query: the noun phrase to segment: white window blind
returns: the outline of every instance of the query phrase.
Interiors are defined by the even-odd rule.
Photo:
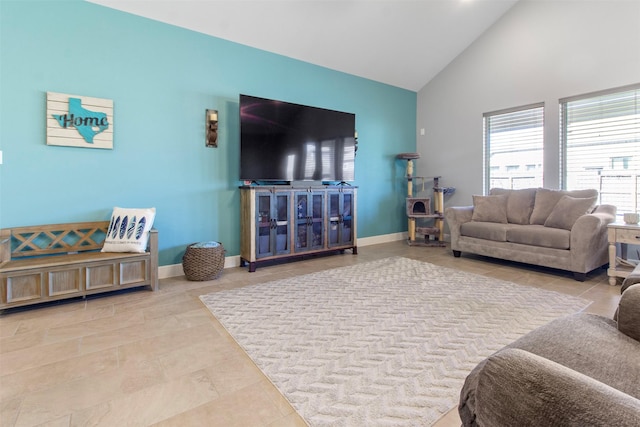
[[[598,189],[600,194],[600,203],[617,205],[619,215],[625,212],[637,212],[640,195],[640,84],[609,91],[569,98],[560,100],[561,166],[563,187],[570,190],[592,188]]]
[[[502,188],[515,189],[537,187],[543,187],[543,141],[544,105],[540,103],[523,107],[484,114],[484,160],[485,192],[492,188]]]

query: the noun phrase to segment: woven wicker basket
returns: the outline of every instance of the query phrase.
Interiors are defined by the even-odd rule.
[[[183,257],[183,270],[187,279],[193,281],[201,281],[212,280],[218,277],[224,268],[225,256],[224,258],[225,251],[223,245],[217,242],[205,242],[201,243],[195,243],[188,246]]]

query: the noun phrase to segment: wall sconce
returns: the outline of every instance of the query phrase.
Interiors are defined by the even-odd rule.
[[[206,109],[206,139],[205,143],[206,147],[217,147],[218,131],[218,111],[216,110]]]

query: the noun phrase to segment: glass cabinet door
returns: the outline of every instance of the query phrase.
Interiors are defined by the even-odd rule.
[[[329,246],[337,246],[339,243],[339,237],[340,215],[339,217],[340,208],[339,203],[340,197],[339,193],[330,193],[328,197],[329,199],[328,211],[329,213],[329,231],[328,236],[329,242]]]
[[[272,255],[272,232],[271,209],[271,194],[257,194],[256,212],[257,218],[256,218],[258,234],[257,235],[257,240],[256,257],[262,257]]]
[[[296,193],[295,200],[296,204],[295,213],[296,211],[295,228],[295,247],[296,251],[304,250],[309,247],[308,228],[308,200],[309,196],[308,193]]]
[[[341,240],[341,244],[349,244],[353,242],[352,232],[353,212],[353,193],[343,193],[342,195],[343,197],[341,209],[342,213],[342,221]]]
[[[296,205],[295,210],[296,214],[295,225],[295,250],[298,251],[312,250],[324,248],[324,211],[325,207],[324,202],[324,192],[306,192],[304,193],[296,193],[295,199]]]
[[[353,222],[353,193],[347,192],[333,192],[329,194],[329,231],[328,235],[330,247],[337,246],[347,245],[353,242],[352,228]]]
[[[290,252],[289,247],[289,198],[288,194],[281,194],[276,196],[275,216],[276,220],[275,222],[276,254],[285,254]]]
[[[289,194],[284,194],[260,193],[256,195],[257,201],[256,205],[257,239],[256,258],[271,256],[278,254],[286,254],[290,252],[289,243]]]
[[[310,208],[311,236],[311,247],[314,249],[324,248],[324,193],[316,193],[312,195],[312,204]]]

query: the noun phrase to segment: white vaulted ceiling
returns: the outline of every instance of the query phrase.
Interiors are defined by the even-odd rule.
[[[414,91],[418,91],[519,0],[155,0],[88,0],[94,3],[174,25],[332,69]]]

